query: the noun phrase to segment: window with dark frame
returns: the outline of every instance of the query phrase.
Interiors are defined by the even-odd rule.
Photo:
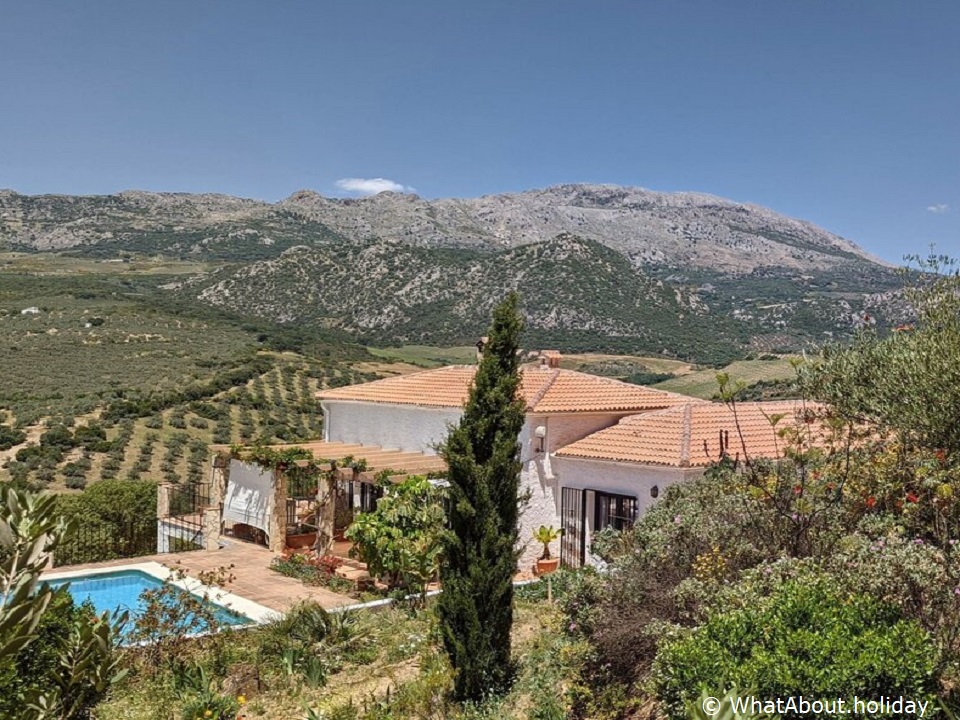
[[[383,496],[384,492],[382,487],[365,482],[360,485],[360,504],[359,511],[365,513],[372,512],[376,509],[378,500]]]
[[[637,498],[630,496],[604,493],[597,491],[595,495],[594,531],[604,530],[608,527],[618,531],[626,530],[632,527],[636,520],[637,514]]]

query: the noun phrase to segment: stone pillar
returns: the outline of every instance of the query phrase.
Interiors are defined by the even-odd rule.
[[[287,494],[287,478],[283,471],[275,469],[273,473],[274,477],[274,499],[268,539],[269,543],[269,549],[274,552],[283,552],[286,548],[286,516]]]
[[[205,509],[202,515],[202,528],[204,545],[204,549],[208,551],[219,550],[219,542],[221,535],[221,513],[219,507]]]
[[[157,519],[169,517],[170,513],[170,499],[172,487],[169,483],[162,483],[157,485]]]
[[[225,453],[218,453],[213,456],[212,469],[210,480],[209,506],[214,507],[222,507],[226,489],[229,479],[230,464],[231,458]]]
[[[319,480],[318,487],[316,520],[317,524],[317,537],[315,549],[318,554],[323,555],[331,551],[334,539],[336,502],[338,478],[338,472],[332,468],[331,471],[323,475]]]

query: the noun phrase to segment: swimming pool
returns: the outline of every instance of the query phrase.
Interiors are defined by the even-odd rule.
[[[98,613],[120,611],[128,611],[130,623],[143,614],[145,606],[141,596],[143,592],[162,588],[164,583],[161,579],[139,570],[121,570],[85,576],[73,579],[55,580],[48,583],[53,589],[68,586],[68,591],[77,604],[89,601]],[[216,623],[222,626],[240,626],[250,624],[251,619],[209,601],[204,601],[207,608],[211,609]],[[202,631],[209,629],[202,620],[198,625],[197,630]],[[193,618],[188,616],[183,619],[185,625],[192,624]],[[178,589],[177,595],[186,595],[187,591]]]
[[[145,591],[160,589],[167,582],[176,588],[173,603],[177,597],[191,595],[199,599],[210,609],[217,624],[222,627],[240,627],[268,621],[278,616],[276,612],[218,588],[206,586],[189,577],[176,577],[169,569],[155,562],[150,562],[101,570],[67,571],[44,576],[43,582],[54,589],[65,587],[77,604],[89,601],[98,613],[124,611],[129,613],[128,623],[121,631],[125,636],[132,631],[135,619],[143,614],[145,605],[141,597]],[[203,621],[194,624],[194,619],[188,614],[177,622],[198,632],[203,632],[208,629]]]

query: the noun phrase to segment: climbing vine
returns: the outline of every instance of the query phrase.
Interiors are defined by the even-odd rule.
[[[317,538],[314,548],[318,553],[326,552],[334,539],[326,530],[326,525],[335,522],[325,523],[321,519],[331,511],[343,489],[337,481],[339,469],[348,468],[356,474],[365,471],[368,467],[367,460],[349,455],[339,459],[316,458],[310,450],[300,447],[277,448],[262,445],[248,446],[232,445],[230,451],[230,457],[255,464],[265,469],[282,473],[287,477],[288,489],[295,496],[316,496],[310,511],[316,521],[312,523],[303,523],[317,528]]]

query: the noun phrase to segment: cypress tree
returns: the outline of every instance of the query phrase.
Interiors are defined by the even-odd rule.
[[[454,428],[440,451],[447,463],[450,498],[449,531],[445,538],[441,578],[443,590],[438,606],[444,646],[455,672],[454,695],[457,700],[476,700],[507,690],[512,676],[510,632],[513,620],[513,577],[516,570],[519,510],[520,447],[518,437],[524,421],[525,406],[518,393],[520,383],[518,345],[523,324],[518,309],[519,297],[513,292],[495,308],[488,338],[460,424]]]

